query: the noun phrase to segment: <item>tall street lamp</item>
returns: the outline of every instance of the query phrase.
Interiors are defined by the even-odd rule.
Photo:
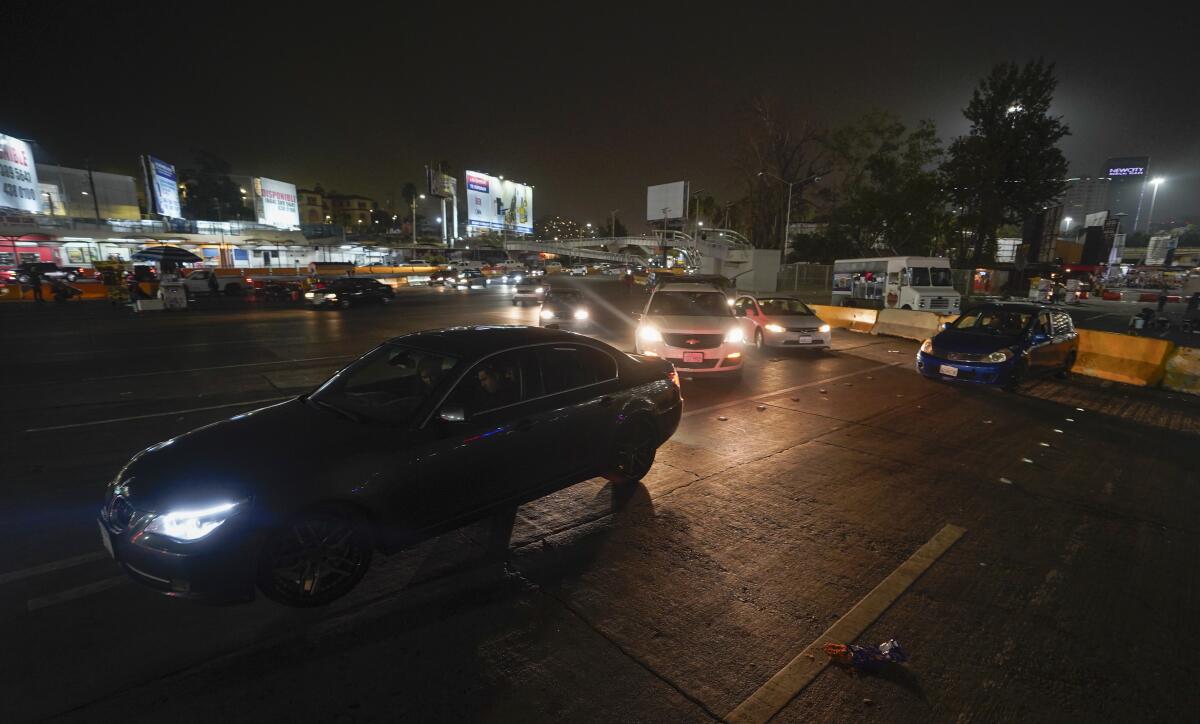
[[[610,210],[610,224],[609,235],[614,238],[616,237],[615,228],[615,219],[616,215],[619,211],[619,209]]]
[[[802,185],[814,180],[819,180],[820,176],[815,174],[796,182],[789,182],[778,176],[765,170],[758,173],[759,177],[766,175],[771,177],[779,181],[787,186],[788,190],[786,206],[786,217],[781,245],[781,265],[785,263],[788,243],[788,237],[790,226],[790,217],[792,206],[792,191],[794,185]]]
[[[1152,200],[1148,213],[1147,230],[1147,234],[1152,233],[1152,220],[1154,208],[1158,190],[1160,185],[1166,181],[1163,177],[1156,177],[1150,182],[1153,187]]]
[[[427,197],[423,194],[418,195],[414,195],[411,201],[411,212],[412,234],[412,242],[415,247],[417,241],[416,216],[417,202],[418,198],[423,200]]]

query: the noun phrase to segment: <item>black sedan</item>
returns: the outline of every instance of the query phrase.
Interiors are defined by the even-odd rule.
[[[377,303],[386,304],[392,302],[396,294],[391,287],[374,279],[366,278],[339,278],[327,284],[319,283],[313,290],[305,293],[305,300],[314,307],[339,307],[344,309],[356,305],[366,303]]]
[[[673,366],[660,360],[625,354],[603,343],[566,332],[527,327],[464,327],[412,334],[387,341],[343,369],[310,394],[209,425],[146,448],[123,467],[109,484],[98,522],[104,544],[132,579],[171,596],[232,600],[250,600],[255,588],[280,603],[297,606],[322,605],[348,593],[366,573],[374,552],[392,553],[419,541],[601,474],[620,486],[640,480],[652,467],[656,449],[673,434],[681,418],[682,402]]]

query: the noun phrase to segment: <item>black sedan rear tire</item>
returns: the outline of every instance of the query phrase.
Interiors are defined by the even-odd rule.
[[[647,474],[653,465],[658,445],[658,435],[654,425],[646,418],[636,417],[623,424],[617,431],[612,456],[611,468],[603,476],[615,484],[624,485],[638,482]]]
[[[259,554],[257,585],[265,596],[281,604],[296,607],[311,607],[325,605],[345,595],[357,585],[369,568],[374,550],[366,521],[352,509],[336,506],[328,506],[298,513],[267,536]]]

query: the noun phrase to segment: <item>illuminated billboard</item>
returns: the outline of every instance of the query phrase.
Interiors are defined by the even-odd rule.
[[[287,228],[298,226],[300,222],[297,200],[297,191],[295,185],[267,178],[253,178],[255,208],[258,222],[278,227]]]
[[[466,174],[467,222],[470,234],[485,230],[505,230],[520,233],[531,234],[533,230],[533,187],[480,172],[467,170]]]
[[[671,183],[649,186],[647,190],[647,221],[661,221],[665,219],[681,219],[687,217],[687,182],[681,181]]]
[[[41,212],[41,196],[34,158],[30,145],[24,141],[0,133],[0,208],[5,208],[34,213]]]
[[[1108,159],[1105,168],[1105,175],[1112,178],[1141,178],[1146,176],[1150,159],[1147,155],[1140,157],[1124,157]]]
[[[143,171],[145,175],[152,213],[169,218],[182,218],[181,204],[178,192],[178,182],[175,167],[147,154],[143,159]]]
[[[428,189],[428,193],[432,196],[440,198],[447,198],[456,197],[456,179],[430,167],[426,167],[427,173]]]

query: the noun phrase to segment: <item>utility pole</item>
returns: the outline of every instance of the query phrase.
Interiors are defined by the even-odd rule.
[[[422,199],[426,198],[424,194],[423,194],[413,196],[410,204],[411,208],[412,241],[415,249],[417,241],[417,224],[416,220],[417,200],[418,198]]]
[[[610,227],[609,231],[612,238],[616,238],[615,221],[619,209],[610,210]]]

